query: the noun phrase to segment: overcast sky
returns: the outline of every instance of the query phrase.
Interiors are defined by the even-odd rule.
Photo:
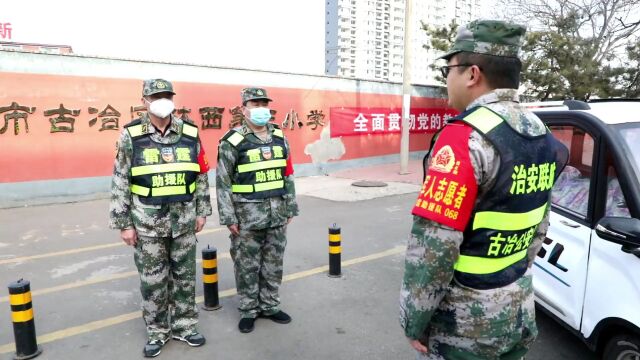
[[[320,0],[213,0],[209,1],[125,0],[91,1],[63,0],[14,0],[4,1],[0,15],[0,23],[10,22],[12,26],[12,41],[71,45],[75,53],[94,55],[195,63],[308,73],[322,73],[324,69],[324,2]]]
[[[173,1],[161,0],[119,0],[95,1],[61,0],[4,0],[0,17],[0,23],[12,23],[12,41],[65,45],[71,45],[75,53],[91,55],[191,63],[315,74],[322,74],[324,70],[324,50],[325,0],[212,0],[206,1],[184,0]]]

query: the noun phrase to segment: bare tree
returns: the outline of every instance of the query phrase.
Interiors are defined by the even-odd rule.
[[[626,44],[628,39],[637,35],[636,33],[640,27],[640,0],[503,0],[498,0],[508,17],[528,25],[535,31],[544,31],[555,28],[567,18],[572,17],[576,19],[576,27],[565,35],[578,39],[591,39],[591,45],[593,49],[593,59],[598,62],[602,62],[615,51],[623,48]]]
[[[627,94],[617,90],[615,81],[624,71],[623,64],[628,62],[626,48],[636,41],[640,24],[640,0],[498,0],[506,18],[528,25],[529,31],[523,49],[523,80],[527,85],[529,94],[540,99],[555,98],[571,98],[587,100],[593,95],[604,96],[613,96]]]

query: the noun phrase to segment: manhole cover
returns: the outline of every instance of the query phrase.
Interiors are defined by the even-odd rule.
[[[383,187],[387,186],[387,183],[379,181],[368,181],[364,180],[362,181],[358,181],[354,182],[351,184],[352,186],[363,187]]]

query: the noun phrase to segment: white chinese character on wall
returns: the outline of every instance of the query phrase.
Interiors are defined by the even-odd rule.
[[[383,131],[385,130],[384,126],[385,114],[371,114],[372,116],[372,131]]]
[[[416,118],[414,114],[410,114],[409,119],[409,129],[411,130],[415,130],[416,126]]]
[[[354,124],[354,131],[359,132],[367,132],[368,130],[367,126],[368,120],[362,113],[359,113],[357,117],[353,120]]]
[[[418,130],[424,130],[428,129],[428,124],[429,118],[428,114],[422,113],[420,113],[418,117]]]
[[[433,114],[432,114],[430,118],[431,124],[431,129],[434,130],[439,129],[441,126],[441,119],[442,121],[440,114],[435,113]]]
[[[396,130],[400,130],[400,120],[401,118],[400,114],[396,113],[390,113],[388,117],[389,121],[389,125],[388,130],[391,131]]]

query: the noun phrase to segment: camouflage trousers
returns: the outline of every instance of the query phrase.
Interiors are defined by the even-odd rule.
[[[134,260],[140,276],[142,300],[143,317],[146,324],[149,339],[166,340],[171,334],[184,337],[197,331],[198,314],[195,302],[195,283],[196,265],[195,261],[196,247],[196,238],[194,233],[186,233],[175,238],[167,237],[154,237],[138,236],[138,242],[135,249]]]
[[[467,339],[441,334],[435,335],[435,334],[428,339],[428,354],[417,353],[416,360],[523,360],[525,355],[528,351],[529,347],[535,338],[527,339],[522,339],[514,344],[514,341],[509,341],[505,339]],[[475,343],[481,342],[492,343],[491,346],[501,347],[505,345],[513,345],[512,349],[505,353],[499,354],[497,352],[492,355],[481,355],[468,348],[458,347],[462,344]]]
[[[286,225],[258,230],[244,230],[240,228],[238,236],[231,235],[231,244],[230,253],[233,260],[237,292],[240,298],[239,310],[242,318],[255,318],[261,313],[267,315],[273,314],[279,311],[280,298],[278,292],[283,276],[283,257],[286,244]]]
[[[418,354],[417,359],[424,360],[448,359],[457,360],[518,360],[523,358],[534,341],[538,333],[535,321],[535,308],[530,269],[527,274],[513,283],[502,288],[487,290],[470,289],[456,283],[449,287],[449,291],[440,304],[439,308],[433,316],[428,333],[428,341],[424,341],[429,349],[429,355]]]

